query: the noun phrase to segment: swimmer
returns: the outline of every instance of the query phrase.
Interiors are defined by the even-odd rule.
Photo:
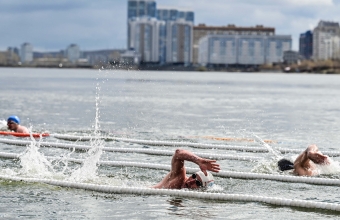
[[[177,149],[174,154],[172,158],[171,166],[171,170],[159,183],[151,188],[166,189],[176,189],[189,188],[193,189],[201,187],[205,187],[213,185],[214,181],[213,175],[207,171],[219,172],[220,169],[219,164],[216,163],[216,160],[211,160],[202,158],[197,156],[191,152],[181,149]],[[186,176],[186,169],[184,163],[186,161],[190,161],[195,163],[199,166],[201,170],[193,174],[189,177]]]
[[[29,133],[28,129],[24,126],[18,125],[20,124],[20,120],[19,117],[15,116],[10,116],[7,120],[7,125],[9,130],[19,133]]]
[[[279,169],[282,171],[293,169],[293,173],[300,176],[313,176],[318,174],[316,171],[316,165],[314,164],[326,165],[330,163],[327,155],[323,155],[322,153],[318,151],[318,147],[315,145],[309,145],[307,149],[300,154],[293,163],[290,161],[285,159],[281,159],[278,163]]]

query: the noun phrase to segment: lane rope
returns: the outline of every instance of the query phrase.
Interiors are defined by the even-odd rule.
[[[50,136],[60,139],[74,141],[89,141],[98,138],[106,140],[118,141],[131,143],[142,144],[153,146],[185,146],[197,148],[210,149],[217,149],[234,150],[252,152],[268,152],[267,148],[259,147],[237,146],[228,145],[210,144],[195,143],[189,142],[184,142],[162,141],[147,140],[133,139],[126,138],[110,137],[105,137],[83,136],[63,135],[57,134],[53,134]]]
[[[332,179],[312,177],[296,176],[281,175],[267,174],[254,173],[246,172],[224,171],[219,171],[221,172],[212,174],[219,177],[241,179],[262,179],[275,181],[286,182],[303,183],[317,185],[323,185],[340,186],[340,179]],[[99,161],[97,165],[102,165],[118,167],[134,167],[154,169],[170,171],[171,169],[171,165],[166,165],[150,163],[133,162],[119,161]],[[63,160],[76,163],[83,163],[84,159],[79,159],[58,157],[46,156],[47,159],[54,160]],[[20,154],[0,152],[0,157],[8,159],[19,159]],[[198,168],[194,168],[186,167],[187,173],[194,173],[200,170]]]
[[[105,147],[100,148],[104,151],[111,152],[135,153],[141,153],[153,155],[172,156],[174,153],[174,151],[166,150],[147,149],[141,148],[121,148]],[[249,161],[257,161],[263,159],[260,157],[256,157],[236,155],[219,154],[199,153],[193,153],[198,156],[206,158],[221,160],[226,159],[232,160]],[[72,144],[61,143],[49,142],[37,142],[38,146],[51,147],[62,148],[67,149],[88,150],[92,148],[91,146],[80,145]],[[8,139],[0,139],[0,143],[10,144],[22,146],[26,146],[31,144],[31,141],[18,140]]]
[[[22,181],[36,183],[42,183],[50,185],[87,190],[104,193],[118,194],[151,195],[163,195],[190,198],[209,200],[244,202],[259,202],[274,205],[292,207],[299,207],[313,209],[317,209],[330,210],[340,212],[340,204],[324,202],[317,202],[308,200],[292,199],[288,199],[275,197],[259,196],[243,194],[229,194],[219,193],[199,192],[186,190],[164,189],[143,188],[139,187],[123,187],[103,185],[83,183],[79,183],[73,182],[56,180],[33,178],[16,177],[12,177],[4,175],[0,175],[0,178],[4,180],[17,181]]]
[[[131,139],[127,138],[109,137],[79,136],[68,135],[56,134],[51,134],[50,136],[60,139],[74,141],[89,141],[98,138],[106,140],[120,141],[125,142],[131,143],[142,144],[153,146],[168,146],[179,147],[184,146],[196,148],[209,149],[216,149],[233,150],[249,152],[269,152],[267,148],[263,147],[236,146],[229,145],[211,144],[184,142],[160,141],[149,140]],[[299,154],[304,150],[298,149],[276,148],[279,152],[285,154],[290,153],[294,153]],[[340,151],[321,151],[326,155],[336,157],[340,156]]]

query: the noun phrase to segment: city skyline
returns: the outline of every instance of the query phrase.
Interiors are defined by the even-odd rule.
[[[127,33],[127,0],[100,0],[95,2],[89,1],[73,1],[43,2],[32,0],[21,2],[17,0],[3,0],[0,4],[2,22],[0,27],[3,32],[0,50],[5,50],[9,47],[18,47],[25,42],[31,43],[35,51],[56,51],[66,49],[70,44],[75,43],[83,50],[118,49],[126,49]],[[247,1],[215,0],[211,1],[203,0],[172,1],[166,0],[157,0],[157,7],[171,7],[192,10],[195,14],[195,25],[202,23],[212,26],[219,26],[231,24],[246,27],[260,25],[276,28],[276,34],[292,35],[293,41],[293,50],[298,50],[299,35],[308,30],[312,30],[322,20],[340,22],[340,15],[336,12],[340,5],[340,0],[302,0],[298,1],[290,0],[275,1],[265,0]]]

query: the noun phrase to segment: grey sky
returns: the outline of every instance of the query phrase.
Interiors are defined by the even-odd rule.
[[[1,33],[0,50],[5,50],[8,46],[18,47],[25,42],[31,43],[36,51],[58,51],[65,48],[72,43],[78,44],[82,50],[117,49],[126,49],[127,0],[64,0],[52,1],[30,0],[0,0],[0,27]],[[335,21],[340,22],[340,0],[156,0],[158,6],[169,6],[179,8],[192,9],[195,13],[195,24],[204,23],[208,25],[221,25],[234,24],[238,26],[254,26],[259,24],[270,27],[275,27],[277,34],[293,35],[293,49],[297,50],[299,34],[315,27],[320,20]]]

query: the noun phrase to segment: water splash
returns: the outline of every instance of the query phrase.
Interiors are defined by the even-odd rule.
[[[326,165],[322,165],[316,164],[317,172],[317,173],[321,175],[325,175],[340,174],[340,165],[339,161],[335,161],[331,158],[328,158],[330,164]]]
[[[271,160],[264,160],[260,161],[255,165],[251,171],[251,172],[258,173],[266,173],[270,174],[277,173],[278,171],[278,169],[277,160],[273,159]]]
[[[41,177],[47,177],[52,175],[54,171],[53,172],[53,168],[51,164],[41,152],[39,152],[40,144],[40,139],[39,139],[38,143],[34,137],[33,139],[32,132],[32,127],[29,127],[28,129],[30,133],[31,141],[30,145],[29,145],[23,153],[19,156],[20,160],[21,170],[20,172],[25,175],[30,175]]]
[[[0,121],[0,131],[4,131],[8,130],[7,127],[7,121],[2,119]]]
[[[96,96],[95,100],[96,112],[94,128],[94,136],[90,141],[91,149],[87,152],[87,156],[82,165],[82,166],[74,171],[69,178],[69,180],[74,181],[86,181],[97,178],[97,174],[96,173],[98,168],[97,164],[102,154],[102,147],[104,146],[104,142],[100,137],[100,125],[99,121],[100,117],[100,111],[99,107],[100,99],[99,93],[100,95],[100,87],[98,82],[97,81],[96,90]]]
[[[254,134],[252,134],[254,138],[255,141],[259,143],[269,151],[269,153],[270,153],[275,156],[276,159],[281,159],[283,157],[281,153],[273,148],[262,139],[258,136]]]

